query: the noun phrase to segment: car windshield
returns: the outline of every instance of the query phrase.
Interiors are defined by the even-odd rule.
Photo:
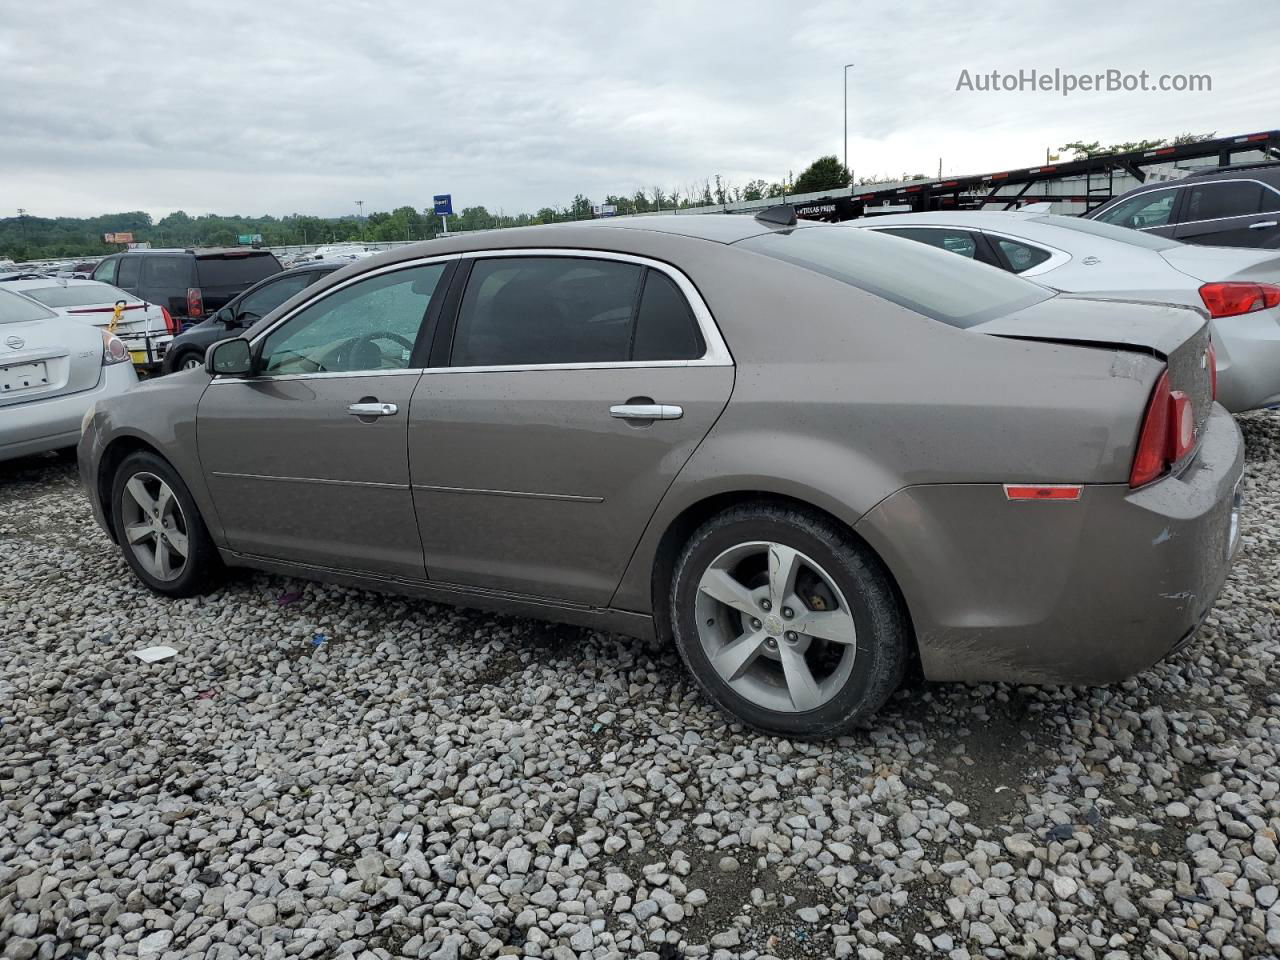
[[[54,313],[32,300],[5,290],[0,290],[0,324],[48,319],[56,317]]]
[[[816,227],[764,234],[741,241],[735,245],[806,268],[848,284],[948,325],[964,329],[1052,297],[1050,290],[1006,272],[924,244],[868,230],[833,227]]]
[[[1124,243],[1141,248],[1158,251],[1170,249],[1182,245],[1179,241],[1129,228],[1114,225],[1098,221],[1059,215],[1047,214],[1031,218],[1031,222],[1041,223]]]
[[[113,304],[119,300],[124,300],[129,304],[141,302],[118,289],[105,284],[94,283],[63,286],[59,285],[23,290],[24,294],[50,307],[61,308],[103,304]]]

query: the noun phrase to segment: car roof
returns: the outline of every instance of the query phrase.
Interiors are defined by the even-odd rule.
[[[231,255],[242,256],[265,255],[274,255],[271,250],[259,248],[233,247],[216,247],[214,248],[155,248],[126,250],[116,255],[159,255],[189,254],[196,257],[221,256]]]

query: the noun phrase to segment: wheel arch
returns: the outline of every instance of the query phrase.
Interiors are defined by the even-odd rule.
[[[123,434],[112,439],[104,449],[98,460],[97,472],[94,478],[97,496],[105,519],[108,532],[114,543],[116,539],[113,513],[115,506],[112,499],[112,488],[117,470],[127,457],[136,452],[148,452],[162,459],[178,473],[178,469],[156,445],[139,436],[132,434]]]
[[[855,530],[852,523],[820,505],[802,497],[763,489],[744,488],[716,492],[690,503],[668,522],[658,539],[651,566],[649,597],[655,635],[666,644],[672,637],[668,597],[671,581],[680,551],[696,530],[712,517],[730,508],[755,503],[799,509],[814,515],[830,523],[865,550],[884,570],[907,622],[910,635],[910,651],[913,667],[919,661],[918,645],[910,609],[893,570],[876,549]]]

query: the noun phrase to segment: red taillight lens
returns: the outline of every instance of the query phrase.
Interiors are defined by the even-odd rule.
[[[1194,407],[1187,393],[1170,389],[1167,369],[1157,381],[1147,406],[1130,475],[1130,487],[1140,487],[1158,478],[1174,463],[1180,460],[1195,447],[1195,428]]]
[[[1280,306],[1280,286],[1263,283],[1219,282],[1203,284],[1198,291],[1212,318],[1220,318],[1240,315],[1259,310]]]
[[[176,335],[178,331],[177,325],[167,308],[161,307],[163,321],[167,331],[171,335]]]
[[[1217,380],[1216,349],[1211,339],[1206,351],[1206,364],[1209,370],[1211,383],[1211,395],[1212,399],[1216,400],[1217,390]]]
[[[131,359],[128,349],[120,339],[104,329],[101,333],[103,342],[103,361],[103,366],[126,362]]]
[[[201,289],[197,287],[190,287],[187,291],[187,312],[190,317],[195,318],[199,318],[203,316],[204,309]]]

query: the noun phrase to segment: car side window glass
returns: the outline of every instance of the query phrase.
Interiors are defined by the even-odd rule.
[[[140,258],[135,256],[131,257],[127,256],[119,260],[119,268],[117,278],[115,282],[117,286],[126,287],[137,287],[139,278]]]
[[[425,316],[447,265],[434,263],[374,276],[342,288],[301,310],[265,338],[258,367],[266,375],[276,375],[327,372],[359,372],[406,369]]]
[[[175,290],[184,290],[192,285],[191,262],[187,257],[175,256],[158,256],[153,255],[140,258],[143,262],[142,283],[148,287],[157,287]]]
[[[1187,211],[1183,218],[1183,222],[1215,219],[1255,214],[1261,210],[1261,185],[1250,181],[1235,181],[1191,186]]]
[[[687,300],[674,281],[663,272],[650,268],[646,274],[635,326],[631,355],[631,359],[637,361],[689,360],[700,358],[705,352],[705,344],[695,318]]]
[[[1280,211],[1280,192],[1265,186],[1262,190],[1262,195],[1261,212],[1273,212]]]
[[[1142,193],[1122,201],[1115,206],[1098,215],[1097,219],[1105,223],[1137,229],[1167,225],[1170,221],[1177,198],[1177,188],[1170,188]]]
[[[491,366],[624,361],[629,357],[638,290],[644,268],[634,264],[574,257],[503,257],[475,261],[459,310],[452,347],[451,366]]]
[[[244,297],[237,306],[236,315],[250,314],[260,318],[265,316],[308,285],[314,275],[308,271],[298,275],[291,275],[272,282]]]
[[[975,238],[969,231],[926,228],[895,227],[882,229],[880,232],[923,243],[972,259],[976,258],[977,246]]]
[[[114,285],[115,281],[118,259],[108,259],[99,264],[94,270],[91,277],[94,280]]]
[[[1049,251],[1003,237],[992,237],[1015,273],[1021,273],[1048,260],[1052,255]]]

